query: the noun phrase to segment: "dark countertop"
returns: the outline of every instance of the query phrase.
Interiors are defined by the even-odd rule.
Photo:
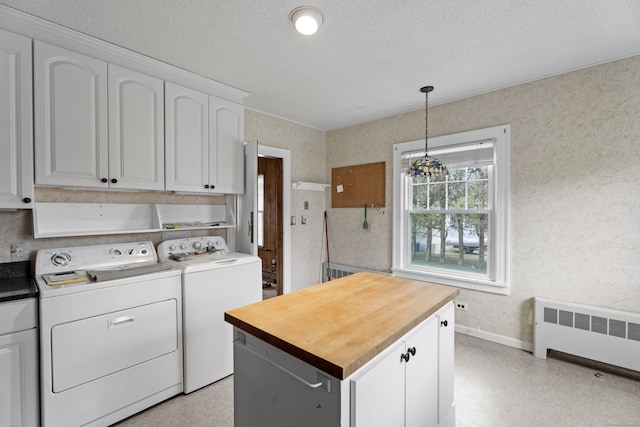
[[[37,297],[38,293],[36,284],[31,274],[29,261],[20,261],[18,262],[0,263],[0,303],[24,298]]]

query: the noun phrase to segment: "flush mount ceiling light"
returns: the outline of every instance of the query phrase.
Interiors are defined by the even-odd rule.
[[[317,32],[323,21],[323,16],[321,11],[316,8],[308,6],[295,8],[290,14],[290,19],[298,32],[304,35],[311,35]]]
[[[434,86],[425,86],[420,89],[421,93],[425,93],[426,100],[425,107],[425,155],[414,162],[410,166],[406,171],[406,175],[412,177],[436,177],[448,174],[448,171],[445,165],[439,160],[428,155],[428,93],[434,90]]]

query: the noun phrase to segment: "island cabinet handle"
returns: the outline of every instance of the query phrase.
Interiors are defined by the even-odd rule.
[[[448,322],[449,321],[445,320],[441,322],[441,325],[445,327],[449,326],[448,325]]]
[[[416,348],[414,347],[412,347],[408,349],[408,353],[409,353],[413,356],[415,356],[416,352]]]
[[[245,349],[250,352],[266,361],[270,363],[291,376],[306,385],[311,388],[318,388],[326,384],[327,392],[330,393],[330,381],[327,377],[326,381],[321,381],[317,383],[312,383],[299,376],[260,354],[257,352],[251,349],[247,346],[244,346]]]
[[[409,351],[407,353],[401,354],[401,361],[409,362],[411,355]]]

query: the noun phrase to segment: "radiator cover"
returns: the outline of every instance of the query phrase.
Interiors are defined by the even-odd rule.
[[[547,349],[551,349],[640,372],[640,314],[537,297],[534,300],[534,356],[541,358],[547,358]]]

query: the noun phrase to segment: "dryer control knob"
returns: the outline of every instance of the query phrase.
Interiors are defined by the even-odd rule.
[[[184,249],[188,248],[187,247],[185,243],[181,243],[183,244],[180,244],[180,249],[184,250]]]
[[[197,241],[195,242],[194,242],[192,246],[193,246],[193,248],[197,250],[200,249],[201,249],[202,245],[201,242]]]
[[[176,247],[175,245],[171,245],[167,248],[172,252],[175,251]]]

